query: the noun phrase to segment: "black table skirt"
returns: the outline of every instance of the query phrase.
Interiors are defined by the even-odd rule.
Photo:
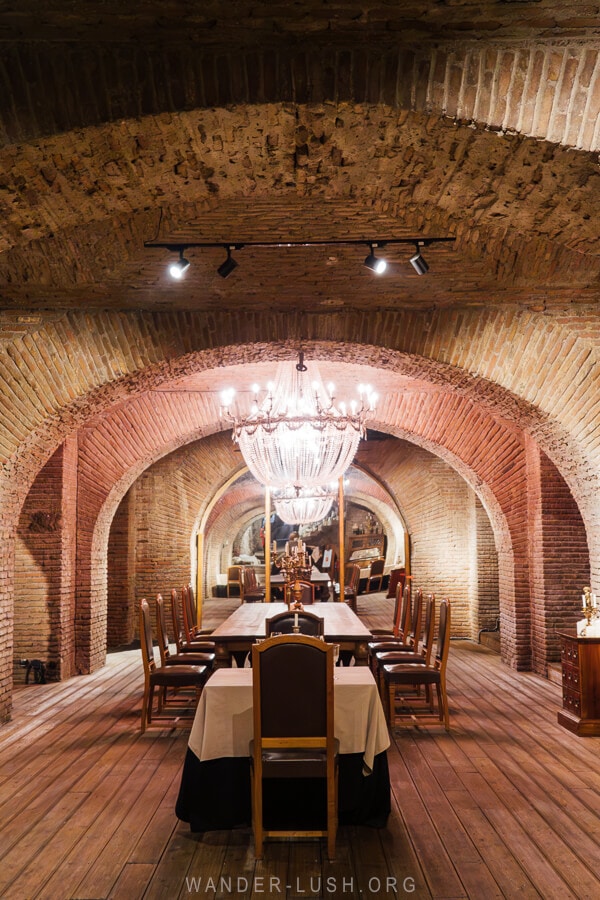
[[[192,832],[228,829],[251,824],[250,763],[249,757],[229,757],[201,762],[188,747],[176,808],[178,818],[189,823]],[[372,775],[362,775],[362,753],[339,755],[338,813],[340,825],[356,824],[384,828],[390,811],[390,785],[386,752],[375,757]],[[278,778],[272,786],[265,782],[264,801],[265,823],[272,814],[270,810],[293,809],[295,819],[304,810],[310,817],[310,810],[323,808],[323,782],[307,783],[306,778],[289,781]],[[274,787],[273,796],[269,798],[269,787]]]

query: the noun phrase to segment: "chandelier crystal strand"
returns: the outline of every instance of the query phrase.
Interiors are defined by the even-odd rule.
[[[292,488],[287,488],[280,496],[273,495],[275,512],[284,523],[298,525],[318,523],[328,515],[336,495],[335,491],[321,488],[316,488],[305,490],[299,490]]]
[[[349,466],[355,455],[360,439],[365,435],[367,415],[375,409],[376,396],[369,386],[359,385],[359,401],[351,401],[349,411],[344,403],[335,403],[334,385],[324,386],[315,362],[305,364],[301,352],[298,364],[279,363],[275,384],[269,384],[263,393],[256,384],[252,389],[253,399],[244,411],[237,402],[235,415],[231,409],[234,393],[228,390],[222,394],[223,414],[233,425],[233,435],[252,474],[263,484],[281,488],[291,485],[298,487],[313,487],[336,481]]]

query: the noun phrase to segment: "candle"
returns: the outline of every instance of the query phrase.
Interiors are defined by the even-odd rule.
[[[285,547],[285,554],[288,555],[289,555],[289,542],[286,542]]]
[[[273,553],[276,553],[277,549],[277,543],[274,539],[272,549]]]
[[[586,608],[586,601],[585,594],[582,594],[582,607],[584,611]]]
[[[298,614],[299,613],[295,612],[294,617],[294,628],[298,628]]]

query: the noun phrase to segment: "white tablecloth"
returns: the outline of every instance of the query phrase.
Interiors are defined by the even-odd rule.
[[[189,739],[189,747],[199,760],[203,761],[225,757],[248,756],[250,741],[253,735],[252,696],[252,669],[223,668],[216,671],[208,681],[202,693]],[[337,667],[334,676],[334,732],[340,743],[340,754],[364,753],[363,766],[366,774],[371,774],[374,756],[389,748],[390,742],[385,717],[372,673],[365,667]]]

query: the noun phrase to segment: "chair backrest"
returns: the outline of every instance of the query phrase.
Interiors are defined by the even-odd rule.
[[[174,638],[178,653],[180,653],[183,645],[185,642],[185,634],[182,626],[179,601],[176,589],[172,589],[171,594],[171,611],[173,627]]]
[[[411,620],[410,629],[407,638],[407,642],[412,644],[416,647],[418,643],[421,632],[423,601],[423,590],[417,589],[414,593],[411,611]]]
[[[242,584],[242,579],[243,571],[244,567],[239,565],[237,565],[228,567],[227,574],[227,579],[228,583],[237,584]]]
[[[401,595],[401,601],[397,613],[397,619],[394,628],[395,635],[405,641],[410,628],[411,608],[411,591],[410,584],[405,584],[404,588],[398,583],[397,592],[397,596]]]
[[[300,602],[305,605],[310,605],[314,603],[315,590],[314,586],[311,582],[303,581],[297,581],[301,588]],[[293,602],[295,598],[295,594],[293,590],[294,585],[285,585],[285,602],[289,603]]]
[[[435,624],[435,594],[429,594],[425,602],[425,614],[423,620],[422,642],[421,649],[424,655],[426,665],[430,664],[434,640]]]
[[[345,588],[355,592],[357,591],[360,579],[360,566],[356,564],[347,564],[345,571]]]
[[[164,609],[164,602],[162,596],[158,593],[156,600],[156,612],[157,634],[161,663],[164,666],[170,655],[169,643]]]
[[[324,619],[312,613],[304,611],[296,612],[290,610],[275,615],[266,619],[265,624],[266,634],[268,638],[273,632],[279,632],[282,634],[292,634],[297,615],[298,626],[301,634],[317,636],[324,634]]]
[[[370,569],[370,577],[379,576],[383,574],[385,562],[385,558],[376,558],[372,563]]]
[[[195,596],[193,588],[191,584],[186,585],[186,592],[187,600],[191,615],[191,620],[194,627],[197,627],[199,623],[198,620],[198,611],[195,599]]]
[[[255,569],[249,565],[248,567],[244,567],[242,576],[244,588],[246,590],[251,590],[257,588],[258,586]]]
[[[146,677],[157,668],[154,657],[152,631],[149,606],[146,599],[142,599],[140,605],[140,619],[139,623],[140,641],[144,669]]]
[[[252,648],[254,737],[255,741],[255,758],[261,747],[282,745],[282,740],[298,739],[301,746],[326,747],[333,753],[334,724],[333,705],[333,645],[305,635],[283,635],[268,639]]]
[[[450,639],[451,613],[450,603],[447,598],[440,602],[439,614],[438,635],[434,666],[443,672],[446,666],[449,649]]]
[[[180,600],[180,606],[183,624],[183,632],[185,637],[185,641],[190,644],[194,639],[194,614],[190,602],[189,588],[185,586],[181,589]]]

